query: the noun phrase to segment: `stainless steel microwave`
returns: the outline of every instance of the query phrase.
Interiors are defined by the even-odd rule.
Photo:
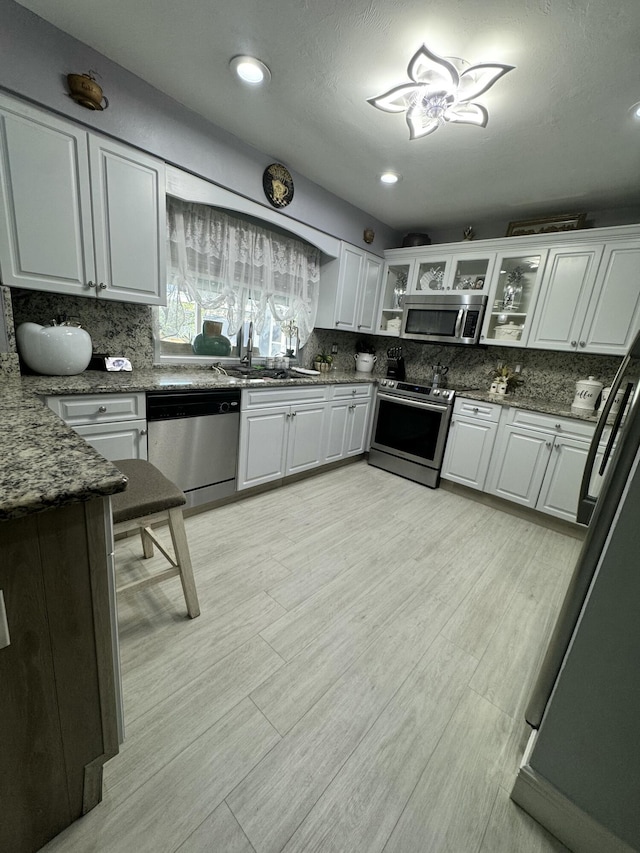
[[[402,338],[425,342],[469,345],[478,344],[488,296],[480,294],[450,292],[448,295],[426,294],[409,295],[404,298],[401,330],[399,334]]]

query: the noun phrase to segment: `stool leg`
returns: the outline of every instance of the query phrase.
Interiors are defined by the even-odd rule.
[[[144,558],[151,558],[154,554],[154,547],[152,539],[149,536],[145,527],[143,525],[140,529],[140,534],[143,553]]]
[[[182,508],[173,508],[168,510],[169,516],[169,524],[175,555],[180,571],[180,577],[187,607],[188,614],[192,619],[200,615],[200,610],[184,524]]]

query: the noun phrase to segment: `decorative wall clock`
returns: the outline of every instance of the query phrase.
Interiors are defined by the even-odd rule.
[[[277,208],[282,208],[288,205],[292,201],[294,193],[294,186],[292,177],[288,170],[281,164],[274,163],[268,166],[263,173],[263,188],[266,196],[271,205]]]

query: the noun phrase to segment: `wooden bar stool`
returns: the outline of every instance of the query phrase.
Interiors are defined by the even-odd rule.
[[[170,568],[144,579],[123,585],[117,589],[117,594],[125,594],[166,580],[176,576],[180,577],[189,616],[193,619],[200,614],[200,610],[184,524],[182,506],[187,502],[184,493],[152,464],[144,460],[126,459],[112,462],[129,479],[126,491],[111,496],[114,534],[139,529],[145,559],[154,555],[154,544],[171,564]],[[150,525],[161,520],[168,521],[175,558],[168,553],[154,535]]]

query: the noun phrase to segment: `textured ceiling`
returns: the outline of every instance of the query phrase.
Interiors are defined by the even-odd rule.
[[[640,97],[639,62],[640,0],[277,0],[55,0],[21,0],[21,4],[226,130],[397,229],[420,230],[488,219],[514,220],[539,215],[640,205],[640,124],[628,110]],[[405,117],[379,112],[365,100],[405,81],[408,60],[423,42],[438,55],[462,57],[470,62],[500,62],[517,66],[480,99],[490,112],[487,128],[449,124],[427,137],[410,142]],[[258,56],[271,68],[272,81],[265,90],[250,89],[233,79],[228,69],[229,58],[242,52]],[[376,176],[388,168],[401,172],[404,180],[393,188],[380,186]]]

